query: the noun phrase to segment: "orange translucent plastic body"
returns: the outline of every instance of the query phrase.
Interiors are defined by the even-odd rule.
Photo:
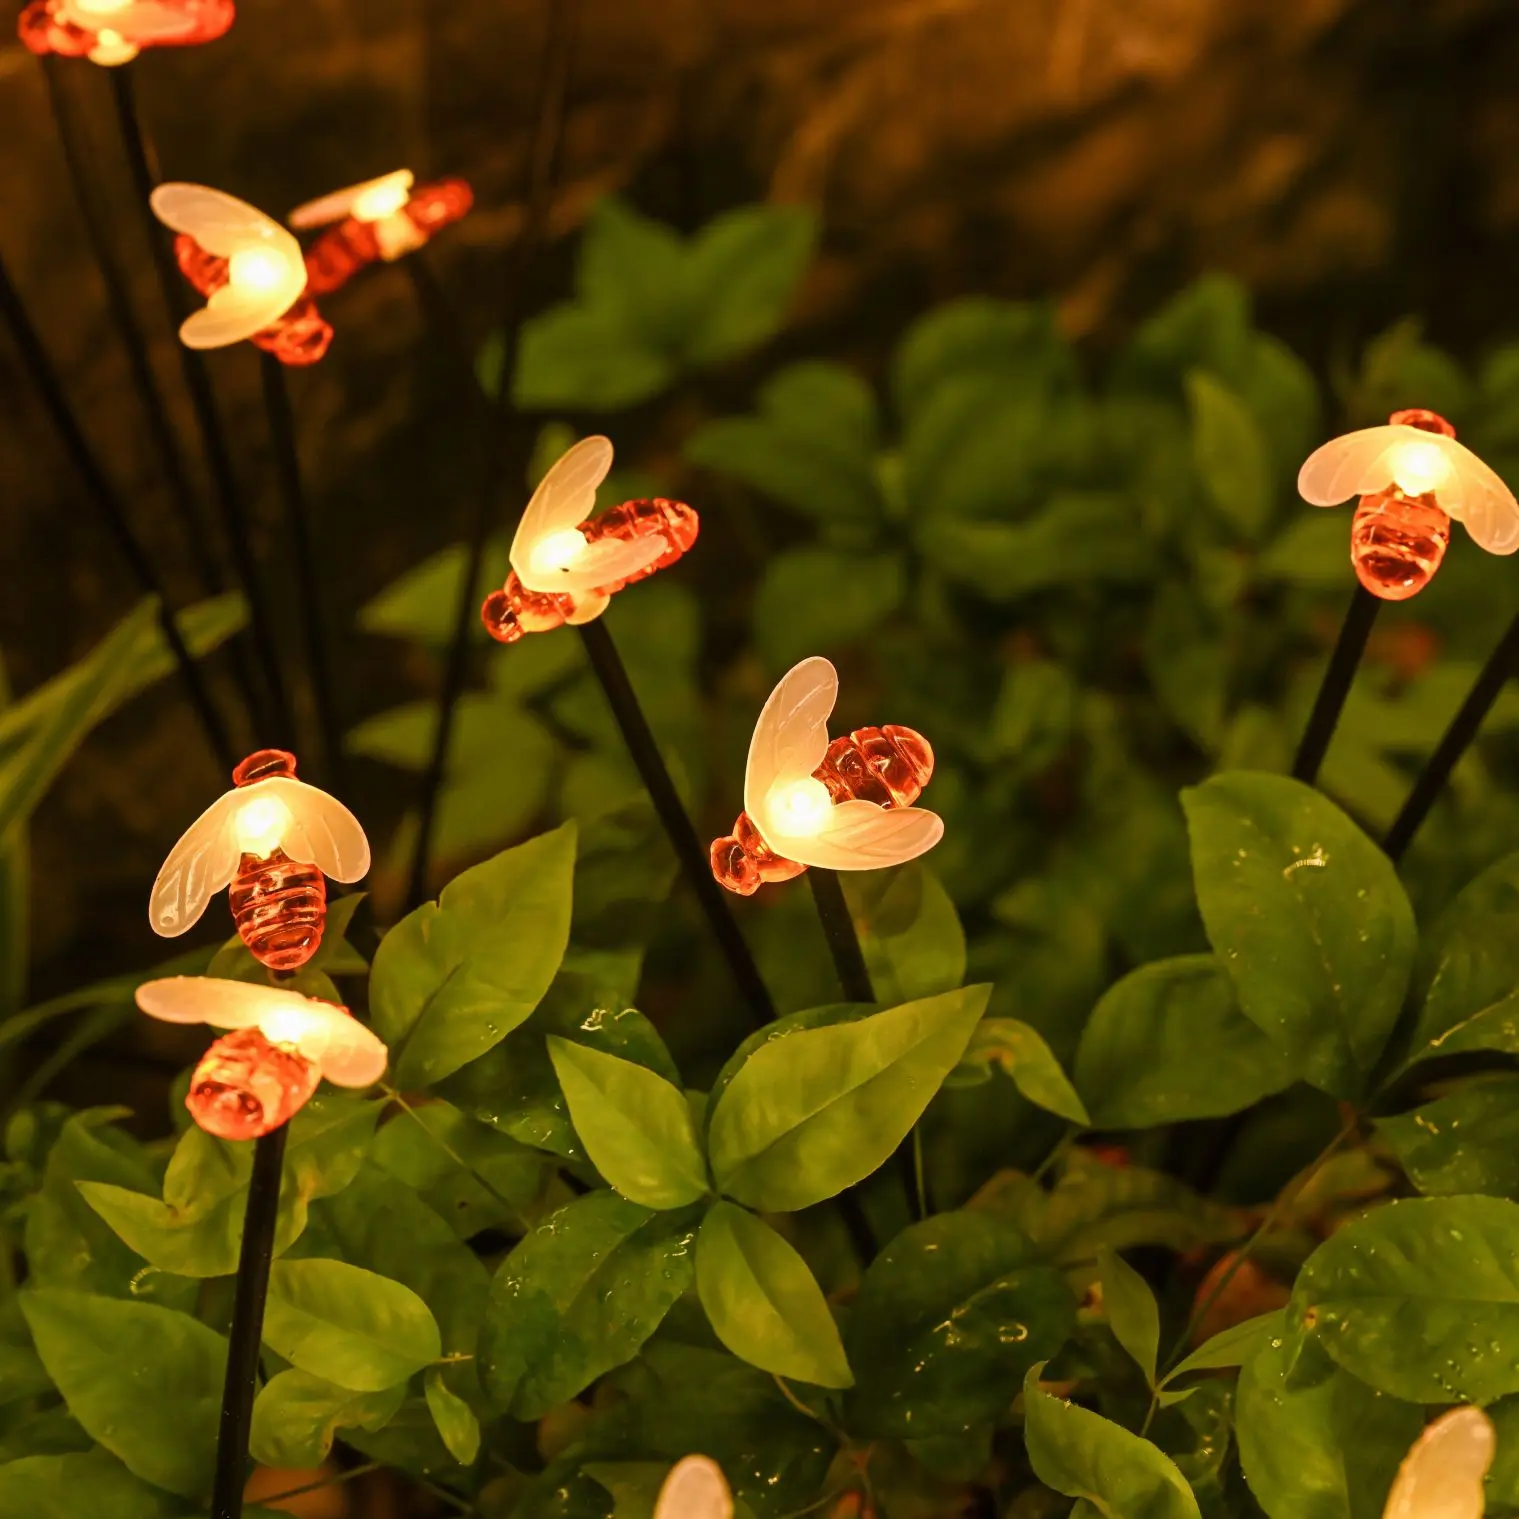
[[[21,11],[18,21],[18,35],[26,49],[39,56],[54,55],[68,57],[86,56],[96,47],[98,33],[58,17],[58,0],[31,0]],[[225,34],[235,19],[234,0],[181,0],[180,8],[185,16],[185,30],[172,36],[145,39],[136,46],[191,46],[215,40]]]
[[[695,542],[699,531],[699,515],[688,504],[663,498],[631,500],[612,507],[579,528],[588,543],[608,537],[630,540],[657,532],[665,537],[668,547],[660,557],[642,571],[598,589],[597,594],[610,595],[678,561]],[[523,586],[514,572],[509,575],[502,590],[489,593],[482,607],[481,618],[491,637],[502,643],[511,644],[526,634],[550,631],[563,625],[575,612],[575,597],[561,593],[532,591]]]
[[[355,274],[384,257],[375,224],[350,216],[322,232],[305,253],[309,294],[322,297],[342,287]],[[448,179],[411,190],[410,198],[397,214],[407,218],[426,242],[447,226],[461,219],[473,206],[473,192],[463,179]]]
[[[290,1046],[272,1044],[259,1029],[250,1027],[232,1031],[212,1043],[193,1073],[185,1105],[198,1127],[220,1138],[239,1141],[260,1138],[284,1124],[307,1103],[320,1081],[320,1069]]]
[[[934,760],[931,744],[913,729],[890,725],[883,728],[865,727],[831,741],[822,764],[812,774],[826,786],[835,802],[860,799],[886,807],[913,805],[933,775]],[[714,841],[709,853],[714,876],[726,889],[745,896],[752,895],[761,885],[792,879],[808,868],[771,851],[746,813],[740,813],[731,835]]]
[[[253,335],[249,341],[288,365],[298,367],[314,364],[323,357],[333,336],[333,328],[321,316],[308,290],[277,320]],[[174,250],[181,272],[201,295],[209,296],[227,283],[228,260],[208,252],[186,234],[178,234],[175,240]]]
[[[1424,588],[1440,566],[1450,541],[1451,519],[1439,504],[1435,491],[1411,497],[1394,484],[1381,492],[1360,497],[1351,528],[1351,560],[1359,582],[1370,592],[1383,600],[1398,601],[1410,598]],[[1455,429],[1439,415],[1421,408],[1394,412],[1388,422],[1455,438]]]
[[[266,858],[244,853],[229,890],[229,904],[239,936],[256,959],[273,971],[291,971],[311,960],[322,940],[326,915],[326,890],[324,874],[313,864],[296,862],[276,847]],[[234,785],[241,787],[273,775],[294,776],[296,759],[285,750],[259,750],[242,761],[233,772]]]

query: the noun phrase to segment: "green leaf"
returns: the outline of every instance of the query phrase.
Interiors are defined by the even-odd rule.
[[[390,1048],[396,1084],[404,1088],[433,1084],[491,1048],[528,1017],[554,979],[568,944],[576,835],[574,823],[567,823],[456,876],[443,890],[437,903],[425,903],[398,923],[382,941],[375,958],[370,989],[371,1011],[376,1031]]]
[[[436,1321],[424,1301],[408,1287],[372,1272],[331,1259],[277,1261],[272,1268],[264,1324],[264,1342],[296,1367],[360,1392],[379,1392],[403,1381],[441,1356],[441,1337]]]
[[[755,642],[771,667],[783,671],[809,652],[834,649],[866,638],[897,610],[906,588],[903,561],[895,554],[863,554],[820,547],[806,547],[783,551],[770,559],[755,595],[752,614]]]
[[[801,1255],[763,1220],[741,1208],[719,1201],[710,1208],[702,1224],[697,1244],[696,1281],[701,1303],[720,1341],[737,1356],[776,1375],[831,1388],[849,1387],[853,1379],[834,1320],[822,1293]]]
[[[1019,774],[1035,774],[1050,765],[1071,742],[1077,717],[1079,693],[1076,683],[1063,665],[1048,659],[1029,659],[1018,662],[1005,673],[991,717],[988,742],[991,753],[1012,762]]]
[[[688,257],[691,326],[685,348],[691,361],[704,364],[738,355],[758,345],[779,329],[812,254],[818,231],[817,218],[808,210],[798,207],[750,206],[724,213],[707,224],[692,242]]]
[[[1234,981],[1241,1008],[1304,1077],[1332,1095],[1352,1098],[1362,1092],[1399,1014],[1412,966],[1416,936],[1411,908],[1389,860],[1340,810],[1306,785],[1283,777],[1238,772],[1220,775],[1184,793],[1199,904],[1211,944]]]
[[[1151,607],[1144,631],[1144,668],[1162,708],[1207,753],[1215,753],[1222,743],[1229,676],[1229,651],[1226,636],[1216,617],[1189,583],[1162,583]]]
[[[1082,1033],[1075,1060],[1075,1079],[1098,1128],[1136,1129],[1236,1113],[1292,1083],[1294,1070],[1258,1027],[1240,1012],[1233,985],[1212,955],[1189,955],[1156,962],[1125,975],[1103,995]]]
[[[1273,482],[1266,440],[1257,422],[1239,396],[1205,371],[1197,370],[1187,374],[1186,387],[1191,410],[1193,452],[1198,473],[1216,512],[1248,542],[1257,541],[1268,522],[1272,511]]]
[[[272,1377],[261,1389],[254,1403],[249,1450],[255,1460],[269,1466],[303,1469],[320,1466],[329,1456],[338,1429],[361,1427],[378,1431],[393,1417],[406,1397],[405,1383],[378,1392],[355,1392],[300,1369],[288,1369]]]
[[[1159,1311],[1152,1291],[1144,1278],[1110,1249],[1104,1248],[1098,1253],[1098,1267],[1105,1313],[1114,1336],[1144,1373],[1148,1383],[1153,1387],[1156,1380],[1160,1330]]]
[[[76,1183],[82,1198],[132,1250],[162,1271],[188,1277],[226,1276],[237,1270],[253,1157],[249,1145],[218,1140],[191,1124],[180,1137],[164,1176],[162,1200],[134,1189],[84,1179]],[[283,1253],[305,1231],[310,1201],[342,1191],[353,1180],[370,1142],[382,1105],[328,1090],[318,1095],[291,1121],[285,1154],[274,1245],[275,1254]]]
[[[891,871],[845,872],[840,878],[878,1000],[887,1006],[952,990],[964,983],[966,970],[966,938],[953,902],[936,875],[918,860]]]
[[[439,551],[407,571],[361,608],[356,619],[359,627],[369,633],[416,640],[438,650],[447,647],[453,634],[455,611],[467,561],[465,544],[456,544]],[[510,571],[509,540],[505,535],[494,535],[487,540],[478,581],[471,599],[483,599],[490,591],[501,587]],[[373,718],[350,730],[345,746],[356,752],[369,752]],[[472,619],[471,630],[483,641],[488,637],[477,619]],[[428,704],[435,715],[436,704]]]
[[[1184,1359],[1163,1380],[1168,1383],[1181,1376],[1192,1372],[1241,1366],[1271,1339],[1281,1340],[1284,1333],[1284,1311],[1276,1310],[1243,1321],[1213,1336]]]
[[[962,1067],[997,1064],[1011,1078],[1020,1092],[1031,1102],[1085,1129],[1093,1124],[1088,1111],[1042,1035],[1030,1025],[1011,1018],[984,1018],[977,1026],[962,1059]]]
[[[31,1456],[0,1465],[0,1512],[21,1519],[99,1519],[166,1519],[169,1511],[167,1496],[147,1486],[104,1450],[79,1453]]]
[[[1486,1480],[1487,1506],[1489,1510],[1519,1508],[1519,1398],[1508,1398],[1488,1406],[1485,1411],[1493,1423],[1497,1438],[1496,1454]]]
[[[1428,1196],[1475,1193],[1519,1199],[1519,1076],[1507,1076],[1465,1088],[1398,1117],[1378,1119],[1377,1128],[1418,1190]]]
[[[471,1466],[479,1454],[481,1435],[479,1423],[473,1411],[465,1401],[449,1390],[438,1371],[429,1370],[424,1383],[426,1402],[432,1414],[440,1436],[450,1452],[461,1465]]]
[[[695,1227],[683,1215],[659,1214],[603,1190],[576,1199],[548,1218],[518,1244],[496,1272],[482,1329],[480,1352],[484,1384],[495,1405],[520,1419],[535,1419],[580,1392],[600,1375],[632,1359],[691,1282]]]
[[[1296,1386],[1289,1378],[1289,1347],[1278,1338],[1263,1343],[1243,1365],[1238,1382],[1236,1433],[1241,1465],[1253,1496],[1271,1519],[1380,1519],[1390,1482],[1423,1424],[1423,1409],[1376,1392],[1338,1368],[1312,1385]]]
[[[618,410],[651,398],[669,386],[677,375],[672,360],[632,331],[616,313],[565,302],[551,307],[524,323],[512,392],[514,404],[526,410],[568,409],[595,412]]]
[[[38,1353],[73,1416],[94,1439],[141,1479],[185,1497],[202,1496],[210,1485],[227,1350],[225,1339],[186,1314],[148,1304],[52,1288],[32,1288],[21,1294],[20,1303]]]
[[[1006,1417],[1030,1366],[1055,1354],[1075,1328],[1075,1302],[1060,1272],[1043,1262],[1037,1249],[1014,1224],[987,1212],[960,1211],[941,1214],[910,1226],[889,1243],[867,1270],[847,1323],[846,1346],[856,1382],[845,1403],[846,1425],[856,1435],[917,1438],[955,1435]]]
[[[1345,1224],[1318,1247],[1301,1269],[1288,1310],[1288,1328],[1294,1335],[1312,1335],[1338,1364],[1376,1389],[1415,1402],[1489,1401],[1519,1390],[1519,1368],[1504,1350],[1519,1329],[1519,1205],[1505,1200],[1471,1196],[1395,1201]]]
[[[587,219],[576,271],[577,293],[588,308],[613,318],[619,326],[655,352],[675,352],[681,344],[692,319],[685,292],[685,249],[679,234],[615,197],[606,197],[596,203]]]
[[[1093,1412],[1043,1392],[1037,1384],[1042,1365],[1030,1369],[1024,1383],[1025,1439],[1035,1475],[1056,1492],[1085,1501],[1108,1519],[1200,1519],[1196,1497],[1174,1463],[1154,1445]]]
[[[639,1064],[552,1036],[546,1042],[578,1134],[598,1172],[625,1198],[653,1209],[672,1209],[694,1202],[707,1192],[706,1174],[688,1104],[678,1088]]]
[[[1342,514],[1324,511],[1314,511],[1294,517],[1254,562],[1256,571],[1261,578],[1316,590],[1339,590],[1344,586],[1349,557],[1348,532]]]
[[[770,1211],[795,1211],[831,1197],[877,1169],[893,1153],[960,1058],[986,1006],[991,988],[979,985],[912,1002],[846,1024],[798,1031],[758,1047],[732,1078],[713,1109],[709,1129],[709,1159],[719,1189],[736,1200]]]

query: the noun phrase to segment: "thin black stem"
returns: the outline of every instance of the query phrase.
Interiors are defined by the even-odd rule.
[[[822,929],[845,997],[851,1002],[875,1004],[877,1000],[865,956],[837,872],[812,866],[807,873]],[[898,1147],[893,1158],[903,1185],[908,1210],[915,1222],[923,1219],[922,1194],[918,1184],[918,1165],[914,1150],[913,1134],[909,1132]],[[852,1192],[840,1194],[840,1203],[846,1210],[846,1224],[850,1205],[858,1206]]]
[[[207,368],[199,353],[175,342],[217,499],[237,578],[248,607],[250,628],[264,678],[267,699],[259,713],[259,742],[288,746],[294,736],[291,709],[280,663],[273,621],[265,598],[252,545],[251,527]],[[162,294],[171,322],[177,328],[190,311],[185,283],[176,267],[165,231],[151,211],[150,196],[158,183],[136,105],[130,64],[108,70],[120,130]]]
[[[248,1451],[253,1405],[256,1393],[263,1320],[274,1245],[283,1162],[288,1125],[283,1125],[256,1141],[237,1276],[213,1484],[211,1519],[240,1519],[247,1476]]]
[[[578,628],[593,670],[611,708],[618,727],[685,876],[715,936],[756,1028],[771,1022],[776,1014],[770,993],[729,906],[728,896],[712,874],[708,850],[703,846],[665,764],[609,630],[599,618]]]
[[[1338,722],[1382,601],[1358,583],[1348,608],[1295,758],[1292,770],[1293,777],[1310,785],[1314,784]]]
[[[5,266],[0,261],[0,311],[48,413],[84,485],[142,592],[156,598],[160,628],[181,676],[185,691],[218,761],[230,770],[236,759],[225,724],[206,687],[201,670],[185,644],[170,603],[151,560],[131,526],[124,507],[100,465],[83,432],[58,375],[31,321]]]
[[[1519,615],[1515,616],[1490,656],[1417,780],[1382,845],[1391,860],[1399,860],[1419,829],[1459,761],[1477,737],[1484,722],[1511,675],[1519,668]]]
[[[511,385],[525,307],[527,280],[547,232],[567,105],[569,80],[581,0],[549,0],[541,86],[530,145],[524,215],[521,231],[506,261],[500,326],[504,347],[501,384],[493,405],[482,408],[485,418],[482,480],[467,541],[466,561],[459,587],[432,751],[422,779],[417,837],[408,890],[408,902],[414,906],[426,898],[431,851],[458,703],[467,681],[472,633],[478,616],[479,585],[499,492],[511,455],[506,421],[510,413]]]
[[[294,420],[284,366],[273,354],[260,353],[261,378],[271,443],[295,570],[298,610],[315,709],[326,761],[328,780],[336,790],[342,790],[342,735],[323,612],[322,583],[318,571],[311,513],[303,485]]]

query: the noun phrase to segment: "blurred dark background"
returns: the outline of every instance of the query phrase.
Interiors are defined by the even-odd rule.
[[[620,190],[640,209],[688,230],[745,201],[805,202],[822,212],[823,244],[779,351],[829,353],[877,373],[901,329],[931,303],[965,292],[1049,298],[1094,365],[1146,315],[1202,271],[1227,270],[1253,290],[1260,322],[1326,375],[1396,317],[1419,315],[1429,337],[1466,359],[1519,330],[1519,98],[1519,8],[1509,0],[622,0],[586,0],[580,26],[550,254],[535,271],[529,310],[565,293],[576,229],[599,195]],[[213,183],[280,216],[307,197],[408,163],[422,177],[461,173],[476,187],[477,209],[429,255],[473,342],[489,331],[502,300],[503,247],[516,230],[547,10],[542,0],[247,0],[229,37],[205,48],[148,52],[134,71],[163,176]],[[430,664],[353,630],[354,610],[410,565],[463,534],[474,453],[444,359],[422,342],[407,280],[384,270],[344,294],[330,357],[292,378],[304,464],[317,508],[348,721],[435,688]],[[223,786],[171,685],[164,684],[97,730],[33,820],[33,998],[160,957],[143,915],[148,883],[179,828]],[[0,48],[0,247],[89,427],[178,595],[194,593],[65,175],[41,64],[12,40]],[[9,348],[0,344],[1,646],[11,687],[23,694],[91,647],[138,596],[96,524]],[[64,63],[58,82],[88,130],[91,168],[186,438],[189,420],[101,70]],[[211,358],[267,556],[280,534],[253,352],[243,345]],[[357,770],[352,799],[365,818],[396,818],[407,802],[407,778],[375,766]],[[618,443],[657,467],[669,410],[620,416]],[[679,405],[717,411],[729,402],[695,392]]]

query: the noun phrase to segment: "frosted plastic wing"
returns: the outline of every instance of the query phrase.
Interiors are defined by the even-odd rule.
[[[99,9],[77,0],[64,0],[58,11],[62,20],[94,33],[109,29],[128,42],[139,43],[162,40],[194,31],[196,24],[194,17],[183,8],[147,0],[137,0],[124,8]]]
[[[930,850],[943,837],[943,821],[938,815],[922,808],[884,808],[872,802],[851,800],[835,804],[821,833],[800,838],[775,837],[762,829],[767,842],[782,856],[807,866],[835,870],[873,870],[900,865]]]
[[[672,1467],[660,1489],[654,1508],[654,1519],[732,1519],[734,1507],[732,1495],[721,1468],[711,1458],[701,1455],[690,1455],[683,1458]]]
[[[1412,440],[1426,443],[1443,441],[1436,435],[1402,424],[1390,424],[1353,432],[1331,440],[1313,452],[1301,467],[1298,478],[1298,490],[1303,499],[1314,505],[1329,506],[1338,504],[1352,497],[1379,491],[1392,482],[1392,472],[1388,456],[1397,445]]]
[[[370,847],[361,824],[348,808],[327,793],[290,776],[275,776],[240,789],[243,796],[258,791],[277,797],[289,811],[291,820],[280,843],[285,853],[298,862],[315,864],[327,876],[340,882],[354,882],[366,874],[370,866]]]
[[[534,573],[530,560],[532,546],[549,533],[581,525],[594,510],[596,490],[609,472],[613,458],[613,445],[604,436],[595,436],[578,441],[555,462],[538,486],[526,508],[513,540],[509,559],[521,582],[533,591],[574,590],[567,577],[555,572],[546,577],[543,571]]]
[[[1493,1424],[1481,1410],[1472,1406],[1453,1409],[1430,1424],[1411,1448],[1400,1467],[1384,1507],[1384,1519],[1481,1519],[1484,1509],[1484,1478],[1495,1454],[1496,1440]]]
[[[194,821],[171,850],[159,872],[150,893],[149,913],[151,928],[163,937],[175,937],[187,931],[201,916],[212,895],[230,884],[241,858],[233,826],[238,792],[226,792]]]
[[[230,257],[233,253],[262,243],[301,262],[300,248],[293,235],[267,215],[242,200],[209,187],[181,182],[168,182],[154,189],[149,202],[158,219],[174,230],[191,236],[204,250],[222,257]]]
[[[161,1021],[185,1024],[205,1023],[217,1028],[232,1029],[256,1026],[271,1009],[287,1002],[305,1004],[309,999],[297,994],[258,984],[204,976],[177,976],[145,982],[137,988],[136,1001],[142,1011]]]
[[[1503,480],[1481,459],[1454,440],[1441,439],[1447,446],[1445,451],[1453,466],[1450,480],[1439,488],[1438,499],[1451,516],[1463,522],[1471,538],[1483,549],[1496,555],[1508,555],[1519,549],[1519,503]]]
[[[206,306],[190,315],[181,325],[178,335],[185,346],[194,349],[218,348],[242,341],[269,326],[287,311],[304,290],[306,282],[304,264],[300,264],[269,291],[250,298],[225,285],[209,297]]]
[[[341,1008],[307,1000],[309,1010],[320,1013],[326,1025],[320,1037],[325,1038],[325,1046],[318,1056],[313,1050],[325,1078],[337,1085],[355,1088],[370,1086],[382,1077],[388,1064],[388,1048],[371,1030]]]
[[[562,576],[565,586],[573,592],[599,589],[637,574],[655,562],[670,547],[663,535],[656,533],[630,540],[605,539],[589,544],[572,571]]]
[[[303,204],[288,214],[287,221],[291,227],[304,230],[336,222],[351,214],[354,205],[365,193],[395,187],[408,191],[415,181],[412,171],[403,169],[341,189]]]
[[[748,753],[744,792],[744,809],[774,848],[764,823],[765,801],[775,785],[798,781],[812,775],[825,758],[828,745],[827,723],[837,699],[838,676],[830,661],[816,655],[798,663],[779,682],[767,700],[756,723]]]

